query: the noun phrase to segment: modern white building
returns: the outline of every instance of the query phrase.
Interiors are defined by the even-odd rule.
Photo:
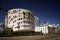
[[[35,27],[35,32],[40,32],[44,34],[48,34],[48,27]]]
[[[44,22],[46,23],[42,26],[40,26],[39,22],[39,18],[33,14],[34,13],[29,10],[25,9],[20,9],[16,8],[18,9],[11,9],[7,11],[7,15],[5,17],[5,23],[6,29],[7,27],[12,29],[14,32],[19,31],[27,32],[26,31],[32,32],[36,31],[34,32],[40,32],[44,34],[50,34],[55,32],[55,30],[53,26],[49,24],[47,23],[49,22]]]
[[[14,31],[34,31],[34,15],[30,10],[22,9],[10,9],[12,10],[8,10],[7,13],[5,20],[5,26],[12,29]]]
[[[36,26],[35,28],[35,32],[40,32],[44,34],[51,34],[55,33],[55,28],[50,26],[50,25],[46,26]]]

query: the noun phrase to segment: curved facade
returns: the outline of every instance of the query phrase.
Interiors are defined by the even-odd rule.
[[[39,26],[40,25],[39,22],[39,18],[36,16],[34,16],[35,20],[35,26]]]
[[[28,10],[24,9],[11,9],[10,11],[9,9],[6,16],[5,25],[10,28],[14,31],[34,31],[34,16],[32,12]]]

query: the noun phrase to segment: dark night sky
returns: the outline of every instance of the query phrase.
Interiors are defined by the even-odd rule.
[[[51,24],[60,24],[60,1],[56,0],[58,1],[54,0],[53,1],[51,0],[47,1],[49,0],[39,0],[41,1],[37,0],[0,0],[0,6],[1,6],[5,9],[0,10],[0,22],[3,22],[4,23],[5,16],[6,12],[6,10],[13,8],[24,8],[32,11],[32,13],[33,11],[35,15],[39,18],[40,22],[40,24],[43,24],[45,20],[46,21],[47,21]]]

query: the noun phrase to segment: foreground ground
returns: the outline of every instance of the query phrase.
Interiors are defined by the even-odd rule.
[[[29,36],[24,36],[12,37],[0,37],[0,40],[60,40],[60,34],[53,34],[51,35],[41,35]]]

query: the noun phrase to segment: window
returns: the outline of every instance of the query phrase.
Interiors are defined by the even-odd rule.
[[[20,26],[20,22],[18,22],[17,25],[18,25],[17,28],[20,28],[19,24]]]
[[[20,28],[20,26],[15,27],[18,28]]]
[[[22,20],[22,18],[17,19],[20,20]]]
[[[27,15],[29,15],[28,17],[30,20],[30,13]]]
[[[20,10],[19,9],[19,11],[20,11]]]
[[[22,24],[22,22],[18,22],[17,24]]]
[[[16,15],[12,17],[14,18],[18,17],[16,16]]]
[[[22,21],[22,18],[21,19]]]
[[[14,10],[13,9],[13,13],[16,13],[18,11]]]
[[[12,17],[10,21],[14,20],[13,19]]]
[[[20,15],[19,16],[20,18]]]
[[[20,20],[20,19],[21,18],[17,19]]]
[[[19,23],[20,23],[20,22],[19,21]]]
[[[22,13],[25,14],[25,12]]]
[[[15,21],[17,20],[13,21],[13,23],[17,22]]]
[[[24,11],[23,14],[24,17],[22,18],[25,18],[25,13]]]
[[[14,21],[13,22],[14,24]]]
[[[19,14],[20,14],[20,13],[19,12]]]

